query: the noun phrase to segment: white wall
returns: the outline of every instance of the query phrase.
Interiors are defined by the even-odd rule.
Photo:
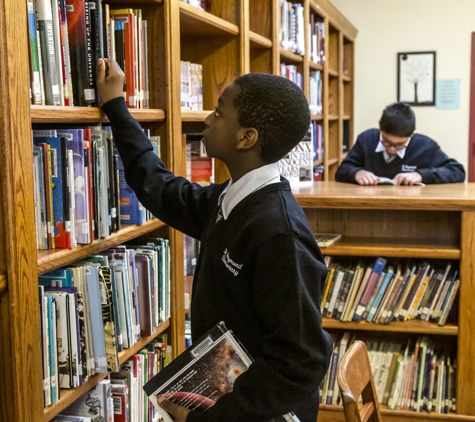
[[[416,118],[416,132],[429,136],[439,144],[446,154],[462,163],[467,171],[468,153],[471,33],[475,31],[475,0],[330,0],[358,30],[355,47],[355,136],[370,127],[377,127],[377,123],[385,106],[397,100],[397,52],[436,51],[436,79],[460,79],[460,108],[456,110],[442,110],[432,106],[414,107]]]

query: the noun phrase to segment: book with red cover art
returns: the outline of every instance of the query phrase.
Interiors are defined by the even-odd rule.
[[[95,93],[93,87],[91,61],[88,57],[88,51],[91,41],[88,37],[89,31],[87,28],[86,17],[88,17],[87,3],[83,0],[66,0],[67,24],[71,69],[73,88],[74,106],[91,106],[95,105]]]
[[[219,398],[233,390],[233,385],[236,378],[248,369],[252,362],[251,358],[232,332],[225,326],[224,322],[220,322],[149,380],[143,387],[150,400],[158,410],[165,422],[173,422],[171,415],[159,406],[158,399],[163,397],[177,404],[196,411],[205,411],[214,405]],[[268,422],[299,422],[298,418],[292,412],[273,419]]]

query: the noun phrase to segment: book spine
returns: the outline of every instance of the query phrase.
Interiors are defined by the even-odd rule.
[[[95,92],[91,89],[89,77],[91,70],[88,65],[88,59],[86,23],[86,5],[84,0],[66,0],[67,24],[69,43],[71,70],[73,82],[73,89],[74,105],[79,106],[90,106],[94,104],[95,100]]]
[[[29,0],[27,5],[28,7],[28,24],[29,42],[30,64],[31,91],[32,95],[32,103],[38,105],[42,104],[42,96],[40,82],[40,66],[38,54],[38,42],[36,28],[37,24],[35,15],[34,0]]]
[[[57,72],[57,60],[52,15],[51,0],[37,0],[37,21],[40,37],[40,42],[43,56],[42,57],[42,62],[44,79],[45,99],[45,105],[61,105],[59,81],[59,76]]]

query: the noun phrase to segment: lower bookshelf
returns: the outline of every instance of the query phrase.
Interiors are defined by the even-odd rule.
[[[100,373],[102,374],[97,374],[91,377],[81,386],[73,389],[60,389],[60,400],[53,405],[46,407],[44,411],[44,420],[45,422],[49,421],[66,408],[84,393],[86,392],[96,385],[103,379],[107,377],[109,373]],[[152,335],[141,339],[131,347],[120,352],[119,355],[119,362],[122,364],[135,354],[137,353],[156,337],[166,331],[170,326],[170,320],[166,320],[163,324],[162,323]]]
[[[423,422],[475,422],[475,416],[470,416],[458,415],[453,413],[445,414],[440,414],[423,412],[399,411],[385,409],[385,406],[380,406],[380,412],[384,422],[408,422],[412,421]],[[317,422],[345,422],[345,418],[342,406],[332,405],[320,405]]]

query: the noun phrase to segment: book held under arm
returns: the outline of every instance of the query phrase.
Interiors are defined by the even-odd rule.
[[[163,397],[176,404],[197,411],[205,411],[215,404],[220,397],[231,392],[236,378],[248,369],[253,361],[231,331],[227,329],[224,323],[220,322],[165,367],[149,381],[143,387],[150,399],[156,407],[165,422],[173,422],[171,415],[159,406],[158,400]],[[268,422],[299,422],[298,418],[292,412],[273,419]]]

